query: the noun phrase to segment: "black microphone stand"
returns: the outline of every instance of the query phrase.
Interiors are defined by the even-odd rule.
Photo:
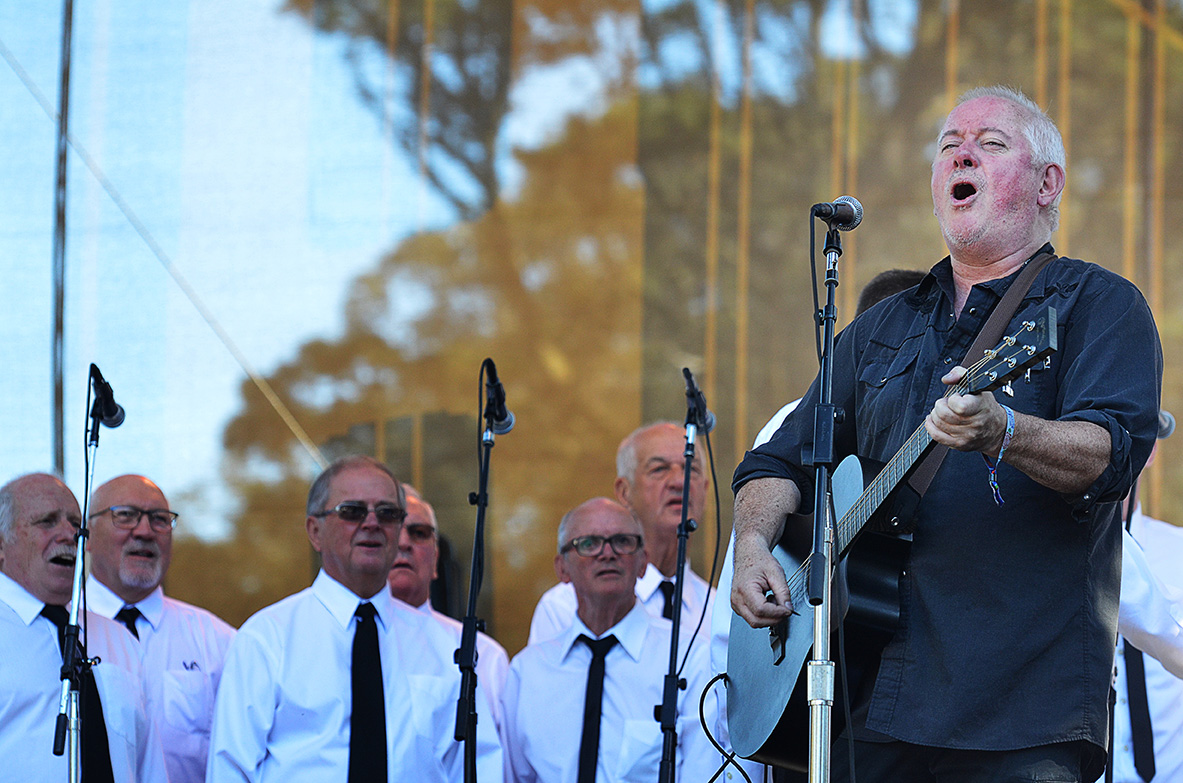
[[[663,748],[659,771],[659,783],[675,783],[677,740],[677,692],[687,687],[686,679],[679,677],[678,653],[687,546],[690,533],[697,529],[697,522],[689,517],[689,496],[696,437],[699,428],[706,429],[708,410],[689,370],[684,367],[683,372],[686,381],[687,411],[685,426],[685,441],[681,517],[677,532],[677,555],[671,618],[671,634],[668,671],[664,678],[662,703],[655,708],[655,719],[659,721],[663,735]]]
[[[81,778],[81,764],[80,747],[82,713],[79,707],[82,678],[87,670],[101,662],[99,658],[85,658],[85,645],[79,643],[81,629],[78,623],[82,601],[86,543],[89,534],[88,523],[88,503],[93,477],[94,456],[97,451],[100,427],[103,419],[104,394],[100,391],[96,393],[92,404],[90,400],[91,389],[96,386],[98,368],[92,363],[88,385],[88,414],[85,432],[86,436],[83,507],[79,530],[75,535],[76,551],[69,615],[64,634],[59,711],[55,726],[53,749],[54,755],[61,756],[68,751],[68,780],[77,783]]]
[[[819,400],[815,409],[813,466],[815,470],[814,533],[808,587],[808,599],[813,608],[813,657],[808,664],[807,695],[810,711],[809,764],[809,783],[827,783],[830,779],[831,710],[835,692],[835,668],[830,656],[830,626],[831,589],[833,569],[834,522],[831,512],[831,472],[834,459],[834,430],[836,411],[832,401],[833,355],[837,310],[835,302],[838,284],[837,263],[842,251],[839,230],[831,225],[827,233],[824,249],[827,263],[824,283],[827,290],[826,304],[820,315],[823,329],[821,364],[819,375]]]
[[[464,783],[476,783],[477,728],[476,691],[478,678],[475,668],[477,660],[476,641],[478,631],[484,630],[484,621],[476,617],[476,607],[483,575],[484,553],[484,532],[490,457],[494,442],[494,414],[496,406],[493,389],[482,380],[490,360],[486,359],[481,368],[482,386],[485,390],[483,413],[485,425],[478,454],[478,492],[469,494],[469,502],[477,508],[471,564],[467,611],[463,621],[460,647],[453,657],[461,672],[461,684],[456,715],[455,740],[464,743]]]

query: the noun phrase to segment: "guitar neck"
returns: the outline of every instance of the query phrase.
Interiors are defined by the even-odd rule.
[[[929,449],[933,442],[925,427],[921,424],[875,478],[866,488],[836,526],[837,552],[843,553],[861,531],[869,519]]]

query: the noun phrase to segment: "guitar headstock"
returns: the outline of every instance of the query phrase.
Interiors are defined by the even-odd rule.
[[[1020,329],[1013,335],[1005,337],[994,349],[987,351],[984,357],[971,368],[961,383],[967,394],[993,390],[1003,386],[1057,350],[1056,310],[1049,305],[1043,313],[1032,319],[1023,321]]]

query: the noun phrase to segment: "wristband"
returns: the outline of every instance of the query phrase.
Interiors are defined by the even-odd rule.
[[[1013,409],[1006,405],[1001,405],[1007,417],[1006,427],[1003,439],[997,458],[993,460],[983,453],[983,457],[989,470],[989,477],[988,481],[997,504],[1002,505],[1004,501],[1001,495],[997,480],[997,466],[1001,461],[1014,433],[1015,422]]]

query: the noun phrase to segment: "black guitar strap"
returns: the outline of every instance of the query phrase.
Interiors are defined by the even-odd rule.
[[[987,351],[999,343],[1007,326],[1040,270],[1057,257],[1053,253],[1045,252],[1034,257],[1028,262],[994,309],[967,352],[960,365],[967,368],[982,358]],[[908,480],[909,485],[921,498],[927,490],[950,448],[938,443],[915,468]]]

